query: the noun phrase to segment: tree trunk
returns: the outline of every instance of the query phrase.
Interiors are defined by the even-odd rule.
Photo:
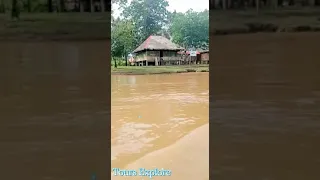
[[[20,9],[19,9],[17,0],[12,0],[12,4],[11,17],[14,19],[15,18],[19,19],[20,15]]]
[[[127,59],[127,55],[125,56],[125,61],[127,61],[125,62],[125,66],[127,66],[128,65],[128,59]],[[127,53],[126,53],[127,54]]]
[[[73,11],[78,12],[80,12],[79,1],[81,0],[74,0],[74,4]]]
[[[59,4],[60,8],[59,6],[60,9],[60,12],[64,12],[65,10],[65,4],[64,0],[58,0],[60,1]]]
[[[79,10],[80,12],[84,12],[84,4],[82,0],[79,0]]]
[[[273,8],[276,9],[277,9],[278,5],[278,0],[270,0],[273,2],[271,3]]]
[[[31,5],[32,7],[31,3],[31,0],[27,0],[27,10],[30,14],[31,10]]]
[[[226,1],[228,0],[222,0],[222,6],[223,10],[226,10],[227,6],[226,8]]]
[[[227,9],[230,9],[232,6],[232,0],[227,0]]]
[[[61,12],[61,0],[57,0],[56,5],[57,3],[57,12]]]
[[[210,0],[209,3],[209,9],[215,9],[215,0]]]
[[[2,0],[0,6],[0,13],[6,13],[6,7],[3,1],[4,0]]]
[[[256,0],[256,10],[257,14],[259,14],[260,2],[260,0]]]
[[[221,6],[222,0],[216,0],[214,1],[215,5],[214,3],[215,8],[222,8],[222,4]]]
[[[48,2],[47,6],[48,4],[48,12],[53,12],[53,4],[52,0],[48,0],[47,4]]]
[[[114,60],[114,67],[117,68],[117,62],[115,57]]]

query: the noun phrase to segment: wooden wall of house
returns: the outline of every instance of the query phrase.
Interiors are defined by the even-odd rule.
[[[163,56],[166,57],[177,57],[177,55],[178,55],[176,51],[163,51]]]
[[[135,60],[138,61],[146,61],[146,60],[150,62],[154,62],[154,61],[156,57],[160,57],[160,51],[142,51],[144,52],[140,52],[136,54]]]
[[[145,52],[138,52],[140,53],[136,53],[135,57],[135,61],[143,61],[145,58]]]
[[[203,60],[208,61],[209,59],[209,53],[201,53],[201,60]]]
[[[163,60],[166,61],[172,61],[181,60],[181,55],[180,55],[175,51],[163,51]]]
[[[143,52],[137,53],[135,59],[137,61],[146,61],[146,60],[150,62],[154,62],[156,57],[160,59],[160,51],[145,51]],[[181,56],[174,51],[163,51],[163,57],[162,57],[164,61],[179,60],[181,59]]]
[[[160,51],[147,51],[147,58],[148,62],[151,58],[153,61],[155,57],[160,57]]]

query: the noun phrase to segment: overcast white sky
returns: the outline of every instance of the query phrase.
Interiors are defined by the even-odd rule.
[[[185,12],[191,8],[195,11],[202,11],[206,9],[209,9],[209,1],[207,0],[166,0],[170,3],[169,4],[168,10],[172,12],[175,10],[178,12]],[[119,6],[112,5],[112,9],[114,10],[114,15],[115,17],[119,16],[120,11],[117,11],[118,7]],[[130,0],[129,1],[130,3]]]

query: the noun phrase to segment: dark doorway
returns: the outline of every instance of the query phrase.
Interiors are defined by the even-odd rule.
[[[196,64],[201,64],[201,54],[197,54],[196,59]]]
[[[163,51],[160,51],[160,65],[164,65],[163,58]]]

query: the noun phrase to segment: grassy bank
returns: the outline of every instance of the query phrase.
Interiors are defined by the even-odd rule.
[[[52,40],[82,40],[86,39],[95,40],[101,40],[110,39],[110,12],[100,13],[74,13],[71,12],[67,13],[22,13],[20,16],[20,20],[13,20],[10,18],[10,14],[0,14],[0,40],[22,40],[26,39],[31,40],[47,39]]]
[[[178,73],[197,72],[209,72],[209,66],[207,65],[186,65],[182,66],[147,66],[149,67],[143,66],[145,67],[139,66],[120,66],[116,68],[113,67],[111,70],[111,73],[115,75],[115,74],[124,75],[137,75],[156,74],[163,74]]]
[[[217,35],[223,35],[245,33],[268,32],[295,32],[320,31],[320,8],[279,8],[275,10],[270,9],[260,10],[258,14],[255,9],[239,10],[229,10],[225,11],[221,10],[210,10],[210,33]]]

